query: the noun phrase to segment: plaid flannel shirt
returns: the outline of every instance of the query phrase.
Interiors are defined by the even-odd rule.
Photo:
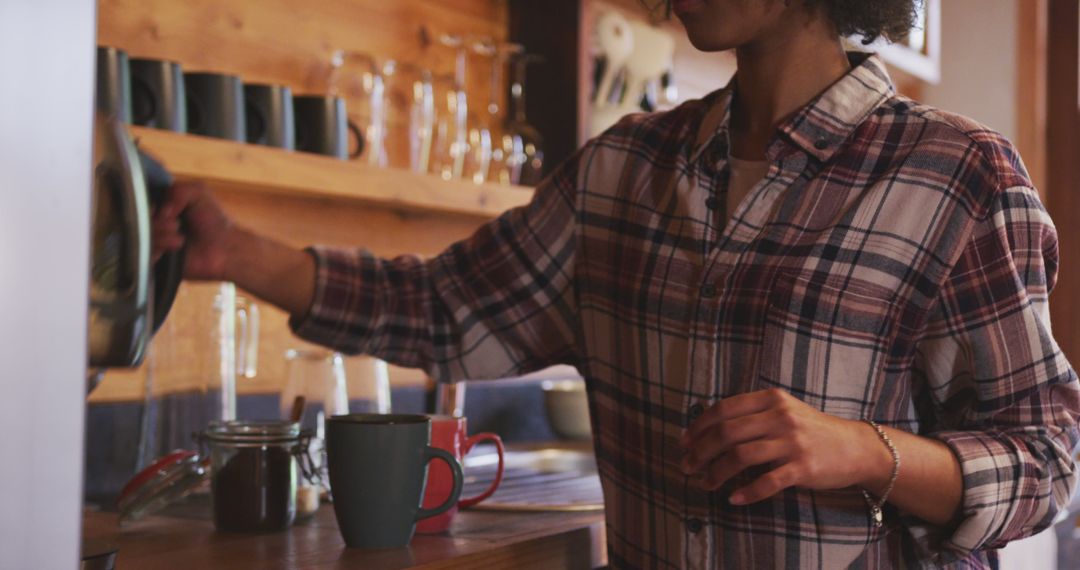
[[[309,315],[292,323],[302,337],[352,353],[369,353],[402,365],[425,368],[438,381],[514,376],[560,362],[575,365],[587,381],[597,458],[605,496],[609,558],[613,567],[696,568],[986,567],[996,559],[994,548],[1047,527],[1073,491],[1080,396],[1076,375],[1053,339],[1046,307],[1058,260],[1055,230],[1014,149],[1003,137],[972,121],[898,97],[878,57],[853,54],[851,72],[781,124],[767,149],[769,172],[731,214],[726,209],[730,87],[663,113],[630,116],[588,144],[539,185],[530,204],[509,211],[436,257],[380,259],[363,250],[311,249],[317,261],[317,289]],[[820,491],[792,489],[759,504],[735,507],[725,501],[733,486],[715,492],[700,491],[679,471],[679,433],[702,410],[725,396],[778,386],[826,413],[850,419],[865,418],[944,441],[961,461],[964,491],[958,523],[939,528],[887,507],[885,527],[875,529],[859,489]],[[718,129],[709,137],[696,136],[709,108],[723,111]],[[732,484],[743,485],[759,470],[751,470]]]

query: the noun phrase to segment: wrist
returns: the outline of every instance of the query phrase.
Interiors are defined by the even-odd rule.
[[[894,465],[893,457],[888,446],[872,426],[862,421],[853,421],[858,438],[860,452],[858,463],[861,467],[858,479],[858,486],[875,495],[882,493],[889,484],[892,477]]]
[[[230,224],[224,231],[221,241],[222,246],[221,273],[221,280],[230,281],[244,287],[245,277],[244,269],[245,265],[244,254],[249,254],[251,250],[250,243],[252,235],[243,228]]]
[[[308,313],[314,297],[316,266],[316,260],[307,252],[282,244],[241,227],[231,226],[220,242],[223,264],[220,274],[222,279],[232,282],[249,293],[280,308],[295,317],[302,317]]]

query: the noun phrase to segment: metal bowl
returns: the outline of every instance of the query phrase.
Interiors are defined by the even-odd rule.
[[[545,408],[548,420],[554,432],[562,439],[581,440],[588,440],[591,436],[591,431],[587,396],[584,380],[547,380],[542,383]]]

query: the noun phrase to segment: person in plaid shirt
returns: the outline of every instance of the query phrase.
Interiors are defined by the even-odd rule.
[[[604,488],[610,565],[615,567],[684,568],[825,568],[992,567],[999,547],[1049,526],[1073,493],[1080,396],[1076,375],[1054,340],[1046,307],[1058,263],[1056,232],[1012,144],[976,122],[899,97],[877,56],[843,52],[841,35],[903,37],[911,25],[915,0],[676,0],[672,6],[696,47],[708,51],[736,48],[738,72],[730,86],[667,112],[629,116],[589,143],[538,185],[532,203],[508,212],[434,258],[380,259],[365,251],[317,247],[301,252],[234,226],[199,183],[179,184],[154,219],[157,251],[188,247],[186,276],[198,279],[227,279],[291,312],[297,335],[349,353],[368,353],[404,366],[423,367],[439,382],[512,376],[560,363],[574,364],[587,381],[596,455]],[[178,232],[181,214],[190,228],[186,238]]]

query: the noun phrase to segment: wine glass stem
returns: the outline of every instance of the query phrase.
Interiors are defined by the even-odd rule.
[[[502,66],[506,61],[497,53],[492,56],[492,69],[488,108],[488,113],[495,119],[499,112],[499,98],[502,87]]]
[[[467,48],[463,42],[459,47],[458,45],[455,63],[455,86],[458,90],[465,91],[467,56]]]
[[[522,60],[515,61],[513,78],[511,88],[511,97],[513,109],[514,122],[525,122],[526,120],[524,87],[526,62]]]

